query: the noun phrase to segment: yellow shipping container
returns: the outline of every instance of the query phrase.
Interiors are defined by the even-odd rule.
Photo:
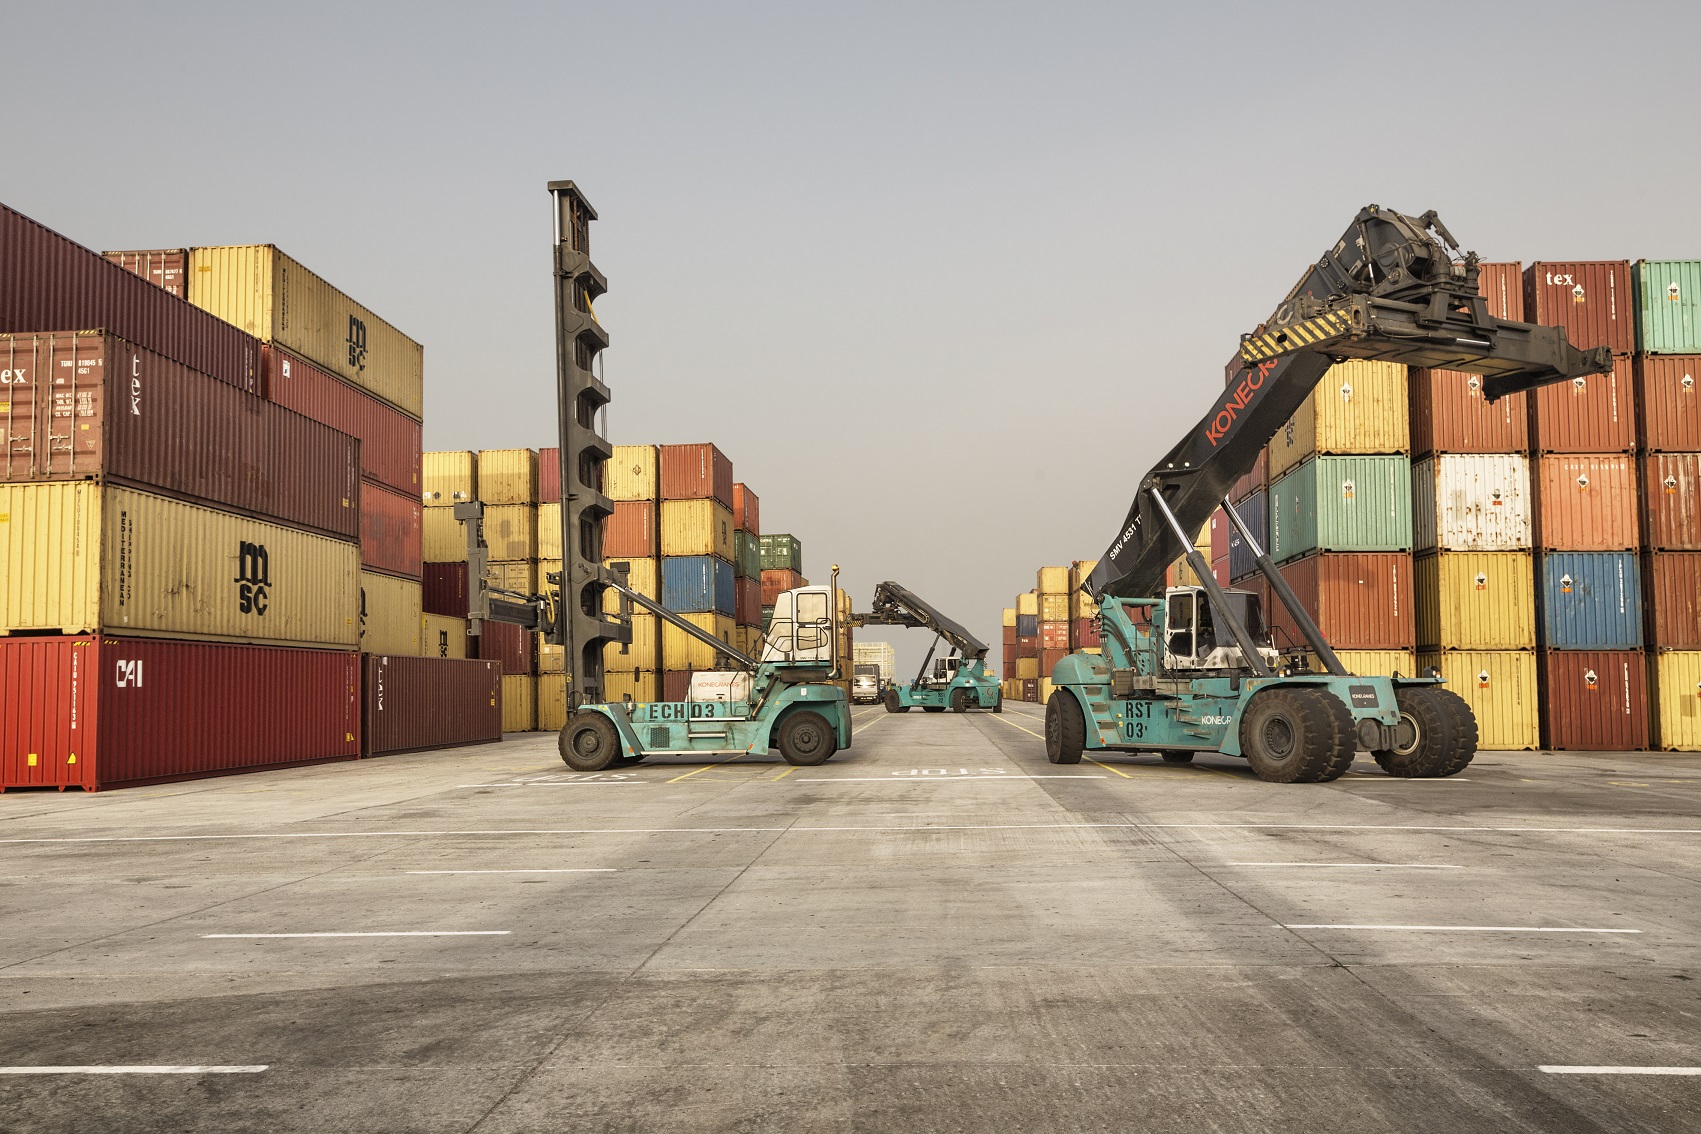
[[[188,300],[263,341],[276,343],[419,419],[423,417],[423,347],[272,245],[198,247],[190,250]]]
[[[566,678],[565,673],[540,676],[536,680],[536,693],[535,697],[537,730],[558,733],[565,727],[567,714]]]
[[[1017,615],[1016,608],[1002,608],[1002,627],[1014,627],[1016,624],[1016,617]]]
[[[655,670],[663,668],[657,664],[660,657],[661,623],[655,616],[647,613],[635,612],[632,617],[632,642],[625,644],[608,644],[604,646],[603,662],[605,671],[612,669],[634,669]],[[563,672],[565,667],[561,660],[560,647],[552,647],[551,672]],[[669,627],[666,632],[669,638],[686,638],[685,633]],[[689,616],[695,619],[703,616]]]
[[[1071,610],[1070,596],[1066,593],[1038,595],[1038,612],[1040,622],[1067,622]]]
[[[1096,567],[1097,560],[1077,560],[1071,565],[1070,578],[1071,606],[1071,620],[1096,617],[1099,612],[1099,604],[1081,592],[1081,588]]]
[[[437,451],[422,453],[422,499],[426,506],[449,507],[456,503],[477,499],[477,455],[470,451]]]
[[[1040,678],[1038,684],[1039,704],[1047,704],[1049,701],[1054,688],[1052,681],[1048,678]]]
[[[130,489],[83,482],[59,482],[0,486],[0,633],[28,631],[75,634],[99,632],[263,644],[317,645],[355,648],[359,641],[360,593],[359,546]]]
[[[553,674],[565,672],[564,647],[548,644],[543,633],[539,632],[534,635],[535,641],[538,674]]]
[[[1040,676],[1039,669],[1039,659],[1035,657],[1018,657],[1017,662],[1016,678],[1026,680],[1036,679]]]
[[[1269,443],[1268,469],[1272,480],[1313,453],[1404,453],[1410,450],[1407,366],[1392,363],[1354,359],[1332,366],[1292,418]]]
[[[716,651],[688,634],[664,623],[661,627],[664,665],[658,668],[669,670],[708,670],[716,668]],[[709,632],[730,646],[735,628],[734,619],[715,613],[685,613],[678,616]],[[633,663],[638,668],[656,668],[642,664],[642,658]]]
[[[1017,607],[1018,615],[1032,615],[1037,616],[1039,612],[1039,604],[1038,595],[1032,592],[1028,592],[1017,596]]]
[[[467,558],[467,540],[465,524],[455,519],[452,508],[429,507],[422,510],[422,545],[423,561],[427,563],[442,563],[465,562]]]
[[[424,656],[465,659],[468,655],[468,620],[458,617],[427,613],[421,615],[419,635],[419,653]]]
[[[536,505],[519,504],[487,506],[484,514],[483,531],[491,560],[537,560]],[[465,559],[464,548],[461,558]]]
[[[656,559],[605,559],[605,566],[620,562],[629,564],[628,586],[647,598],[660,601],[660,561]],[[603,593],[603,609],[605,613],[615,613],[619,610],[620,594],[612,589],[606,589]],[[551,570],[560,571],[558,560]],[[634,612],[639,609],[633,604]]]
[[[538,559],[560,561],[563,557],[561,546],[561,505],[556,503],[538,505],[536,520]]]
[[[1432,651],[1419,653],[1416,664],[1422,669],[1437,665],[1448,688],[1466,700],[1477,718],[1480,750],[1538,749],[1539,745],[1539,717],[1536,658],[1532,651]]]
[[[1038,571],[1036,577],[1036,591],[1042,596],[1049,594],[1066,594],[1069,589],[1069,568],[1065,566],[1043,566]]]
[[[528,594],[538,593],[540,581],[539,563],[529,560],[488,561],[486,573],[487,585],[492,588]],[[559,571],[559,560],[553,569]]]
[[[1536,645],[1536,615],[1532,553],[1509,551],[1505,552],[1445,552],[1417,557],[1414,566],[1414,595],[1417,641],[1422,649],[1471,650],[1533,649]]]
[[[422,587],[420,582],[361,570],[359,577],[361,591],[359,648],[365,653],[415,655],[420,652],[420,630]]]
[[[503,449],[499,450],[481,450],[478,454],[478,498],[488,504],[503,505],[537,504],[539,496],[539,469],[537,451],[530,449]]]
[[[658,447],[651,445],[615,445],[611,458],[604,464],[604,491],[611,500],[622,501],[658,500]]]
[[[637,703],[649,703],[661,700],[661,676],[658,672],[628,669],[615,671],[605,669],[604,680],[605,691],[604,695],[608,701],[617,703],[627,700]]]
[[[1397,650],[1337,650],[1335,654],[1349,673],[1362,676],[1391,676],[1396,672],[1406,677],[1418,676],[1416,655],[1414,651]],[[1327,672],[1321,661],[1315,654],[1306,653],[1312,670],[1319,673]]]
[[[714,556],[730,562],[734,559],[734,522],[731,510],[713,499],[663,500],[660,505],[661,552],[663,556]]]
[[[1650,668],[1655,690],[1655,747],[1668,750],[1701,751],[1701,651],[1671,651],[1655,655]]]
[[[502,729],[503,733],[533,731],[537,726],[537,697],[539,678],[528,675],[503,675],[501,679],[502,703]]]

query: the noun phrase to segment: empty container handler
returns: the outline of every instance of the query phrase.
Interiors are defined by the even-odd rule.
[[[358,443],[348,435],[102,331],[0,334],[0,481],[23,482],[90,480],[125,484],[351,541],[360,533]]]
[[[731,566],[734,556],[733,522],[731,509],[712,499],[681,500],[665,499],[659,504],[660,522],[660,548],[662,556],[716,556]]]
[[[261,347],[262,371],[267,399],[358,439],[361,476],[418,498],[422,492],[422,447],[420,422],[365,392],[330,375],[322,369],[269,344]]]
[[[1501,397],[1491,404],[1482,392],[1483,376],[1458,371],[1413,369],[1410,379],[1410,426],[1414,459],[1436,454],[1523,453],[1529,449],[1528,398],[1523,392]]]
[[[181,299],[187,296],[189,248],[177,248],[103,253],[104,258],[137,275]]]
[[[712,443],[660,445],[658,455],[660,499],[668,500],[714,499],[730,510],[733,505],[733,470],[731,461]]]
[[[735,529],[759,537],[760,533],[759,510],[759,499],[743,482],[735,482],[733,486],[733,510]]]
[[[1332,646],[1350,649],[1410,649],[1415,643],[1413,562],[1410,553],[1340,553],[1322,552],[1285,564],[1280,570],[1304,608]],[[1283,605],[1279,603],[1265,612],[1279,649],[1305,649],[1306,639]]]
[[[615,568],[624,563],[626,570],[626,586],[644,596],[660,602],[663,597],[661,587],[661,561],[655,558],[641,558],[631,557],[621,558],[609,557],[604,560],[605,566]],[[606,588],[603,594],[603,611],[612,613],[618,610],[621,599],[620,593]],[[557,560],[550,569],[560,571],[560,565]]]
[[[1071,648],[1071,629],[1068,621],[1042,622],[1040,624],[1040,645],[1042,650],[1067,650]]]
[[[479,450],[478,457],[479,480],[478,485],[479,499],[488,504],[499,505],[529,505],[538,503],[539,465],[537,451],[528,449]]]
[[[762,570],[759,537],[742,530],[734,530],[734,561],[735,575],[758,579]]]
[[[422,453],[422,501],[426,506],[450,508],[455,504],[478,499],[477,454],[470,451],[435,451]]]
[[[501,667],[493,662],[462,659],[363,654],[362,708],[364,725],[361,750],[364,757],[501,740],[503,721]]]
[[[358,642],[359,550],[355,544],[122,487],[66,482],[0,486],[0,633],[115,634],[223,640],[247,643],[354,648]]]
[[[1542,703],[1542,747],[1555,750],[1624,751],[1649,748],[1649,706],[1646,659],[1640,651],[1581,651],[1545,650],[1540,659]]]
[[[628,668],[611,670],[605,667],[604,678],[604,697],[611,702],[652,703],[661,700],[661,674],[653,670],[641,670]]]
[[[1642,497],[1644,516],[1643,543],[1651,551],[1686,551],[1701,550],[1701,453],[1657,453],[1641,457]]]
[[[1701,451],[1701,390],[1697,390],[1697,381],[1701,376],[1701,355],[1660,356],[1646,355],[1635,358],[1637,378],[1637,403],[1641,421],[1641,446],[1648,451]]]
[[[1267,493],[1258,491],[1234,505],[1236,514],[1247,527],[1260,548],[1268,554],[1271,550],[1269,539],[1269,509]],[[1230,580],[1238,580],[1257,571],[1256,559],[1251,547],[1242,538],[1238,529],[1228,522],[1225,515],[1224,522],[1228,529],[1226,542]]]
[[[366,653],[420,654],[421,650],[422,587],[418,581],[361,570],[360,575],[360,650]]]
[[[1270,491],[1270,536],[1277,562],[1294,559],[1315,550],[1356,551],[1409,551],[1413,545],[1410,459],[1402,455],[1369,456],[1323,455],[1305,461],[1274,483]]]
[[[1477,651],[1419,652],[1417,663],[1421,670],[1436,666],[1449,689],[1458,694],[1469,704],[1478,723],[1478,748],[1485,751],[1537,749],[1540,745],[1540,726],[1537,663],[1534,651]]]
[[[1536,453],[1610,453],[1634,451],[1637,444],[1637,416],[1633,362],[1627,357],[1615,359],[1611,373],[1581,376],[1566,381],[1540,386],[1531,395],[1531,445]]]
[[[480,623],[480,633],[476,635],[469,634],[467,652],[471,657],[498,665],[502,673],[510,675],[527,675],[535,673],[534,634],[517,625],[486,620]]]
[[[251,393],[261,394],[259,342],[248,334],[4,205],[0,205],[0,332],[37,332],[45,329],[99,327],[131,343]]]
[[[1643,643],[1643,616],[1638,558],[1633,552],[1549,552],[1541,555],[1538,601],[1544,646],[1555,649],[1614,650],[1640,648]]]
[[[632,639],[630,643],[608,644],[604,646],[604,672],[611,668],[653,670],[662,668],[661,629],[664,624],[653,615],[636,611],[632,616]],[[548,669],[543,666],[543,657],[540,653],[540,672],[564,672],[564,659],[559,646],[550,646]],[[679,634],[678,630],[670,630],[669,634]]]
[[[1550,454],[1537,459],[1534,474],[1536,503],[1534,536],[1537,547],[1550,550],[1634,550],[1641,544],[1640,510],[1637,506],[1637,470],[1635,457],[1622,454]]]
[[[1538,642],[1533,555],[1525,552],[1443,552],[1420,555],[1414,561],[1416,632],[1418,646],[1425,650],[1503,650],[1534,649]]]
[[[1701,650],[1701,552],[1667,552],[1643,557],[1642,564],[1644,607],[1646,612],[1645,631],[1647,643],[1654,650]]]
[[[1335,454],[1363,453],[1380,454],[1409,452],[1407,367],[1398,364],[1354,359],[1332,366],[1296,412],[1277,432],[1268,445],[1269,475],[1277,478],[1303,460],[1318,453]]]
[[[1588,262],[1534,262],[1525,269],[1525,319],[1533,323],[1563,327],[1571,345],[1583,351],[1604,345],[1617,354],[1628,355],[1636,350],[1635,301],[1629,261],[1592,261]]]
[[[672,671],[722,669],[717,660],[723,656],[703,642],[674,627],[662,623],[662,640],[664,668]],[[735,627],[732,616],[716,613],[693,612],[679,615],[728,645],[732,645]]]
[[[1336,650],[1336,657],[1348,673],[1363,676],[1401,676],[1410,677],[1417,674],[1415,652],[1408,650]],[[1305,656],[1311,670],[1319,673],[1326,672],[1326,668],[1318,656],[1308,652]]]
[[[502,716],[501,729],[503,733],[534,731],[537,726],[537,684],[539,679],[531,676],[503,675],[501,679],[501,700]]]
[[[764,607],[773,606],[781,593],[807,585],[807,580],[796,571],[763,569],[760,579]]]
[[[438,563],[428,562],[423,565],[422,612],[465,618],[469,612],[468,564],[464,561],[456,563]]]
[[[561,503],[561,494],[559,448],[552,447],[537,450],[538,478],[538,503]],[[604,462],[605,489],[608,466],[608,462]]]
[[[1473,551],[1498,552],[1530,549],[1533,540],[1531,469],[1528,457],[1512,454],[1454,454],[1429,457],[1414,464],[1412,471],[1413,534],[1416,551]]]
[[[760,559],[761,569],[765,572],[769,570],[787,570],[802,574],[801,542],[787,532],[759,536]]]
[[[495,505],[484,508],[483,531],[490,560],[532,560],[538,557],[536,505]],[[464,533],[460,559],[465,559]]]
[[[1673,651],[1659,654],[1650,659],[1650,673],[1654,690],[1654,746],[1665,750],[1701,751],[1701,651]]]
[[[739,626],[760,626],[762,598],[760,579],[748,577],[735,577],[735,620]]]
[[[731,563],[709,555],[665,557],[661,560],[662,574],[662,605],[670,610],[683,613],[717,612],[732,617],[737,613],[737,594]]]
[[[615,501],[613,513],[603,523],[603,548],[605,556],[618,557],[652,558],[659,555],[658,504],[654,501],[642,500],[638,501]]]
[[[660,500],[659,451],[656,445],[615,445],[610,459],[604,465],[604,492],[612,501]]]
[[[567,717],[566,681],[564,673],[559,673],[539,677],[536,684],[537,708],[537,727],[539,731],[559,733],[565,726]]]
[[[423,656],[462,659],[469,657],[468,620],[444,615],[422,614],[419,626],[419,654]]]
[[[1639,260],[1633,268],[1637,321],[1637,349],[1651,355],[1701,353],[1701,260]]]
[[[411,494],[404,494],[371,482],[360,484],[360,549],[363,568],[417,580],[421,576],[423,560],[422,504]]]
[[[536,515],[537,549],[536,557],[541,560],[554,560],[558,561],[562,559],[562,519],[560,503],[539,504]],[[606,534],[608,526],[605,520],[603,529]]]

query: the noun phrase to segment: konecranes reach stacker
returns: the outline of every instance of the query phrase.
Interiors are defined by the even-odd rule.
[[[936,635],[915,678],[906,685],[893,682],[885,691],[884,702],[888,713],[907,713],[911,707],[921,707],[925,712],[938,713],[948,708],[960,714],[972,707],[1002,712],[1002,693],[996,677],[987,671],[984,659],[990,647],[973,636],[968,630],[898,583],[887,581],[876,586],[870,613],[853,615],[852,626],[876,625],[931,629]],[[934,655],[942,640],[951,646],[948,656],[936,659]]]
[[[1071,653],[1054,666],[1045,722],[1047,755],[1055,763],[1077,763],[1087,751],[1151,750],[1179,763],[1202,751],[1244,756],[1261,779],[1277,782],[1323,782],[1344,774],[1358,749],[1368,750],[1389,774],[1408,777],[1446,777],[1466,767],[1476,753],[1477,720],[1462,697],[1443,687],[1438,677],[1349,675],[1281,574],[1225,497],[1334,363],[1355,357],[1482,374],[1487,399],[1612,369],[1609,349],[1576,350],[1560,329],[1493,318],[1478,291],[1478,256],[1463,252],[1433,211],[1414,218],[1372,205],[1361,210],[1344,236],[1303,276],[1264,326],[1244,337],[1231,381],[1201,422],[1143,478],[1123,528],[1081,589],[1099,603],[1103,654]],[[1252,553],[1274,599],[1285,607],[1327,672],[1318,675],[1297,657],[1284,664],[1269,645],[1258,595],[1221,588],[1190,538],[1221,505]],[[1164,569],[1182,553],[1203,585],[1163,589]]]

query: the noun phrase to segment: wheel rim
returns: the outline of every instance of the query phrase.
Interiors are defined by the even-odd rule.
[[[1048,745],[1055,751],[1060,750],[1061,746],[1061,714],[1056,712],[1048,712],[1045,728]]]
[[[572,737],[571,746],[576,756],[583,760],[589,761],[599,757],[603,750],[603,739],[597,729],[587,726],[577,730]]]
[[[1423,739],[1422,730],[1415,718],[1409,714],[1402,712],[1400,720],[1396,727],[1393,751],[1395,755],[1402,757],[1410,756],[1418,750]]]
[[[802,722],[792,729],[790,740],[794,752],[800,756],[810,756],[819,751],[824,741],[823,733],[811,722]]]
[[[1266,721],[1262,730],[1262,736],[1264,748],[1271,758],[1277,761],[1285,761],[1292,757],[1296,746],[1296,732],[1291,721],[1285,715],[1275,715]]]

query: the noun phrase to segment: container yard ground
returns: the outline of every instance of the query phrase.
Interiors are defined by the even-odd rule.
[[[1542,1067],[1695,1068],[1701,1059],[1701,757],[1651,754],[1486,754],[1457,780],[1390,780],[1366,760],[1329,786],[1272,786],[1225,757],[1172,767],[1144,757],[1058,768],[1045,762],[1037,706],[1007,705],[1004,715],[895,716],[859,709],[856,746],[818,769],[767,761],[644,765],[622,774],[573,775],[556,760],[553,736],[519,735],[495,745],[95,794],[17,792],[0,796],[0,1067],[0,1127],[28,1131],[1002,1130],[1611,1131],[1695,1128],[1701,1076],[1545,1072]],[[46,1074],[40,1068],[141,1065],[253,1069],[185,1074]]]

